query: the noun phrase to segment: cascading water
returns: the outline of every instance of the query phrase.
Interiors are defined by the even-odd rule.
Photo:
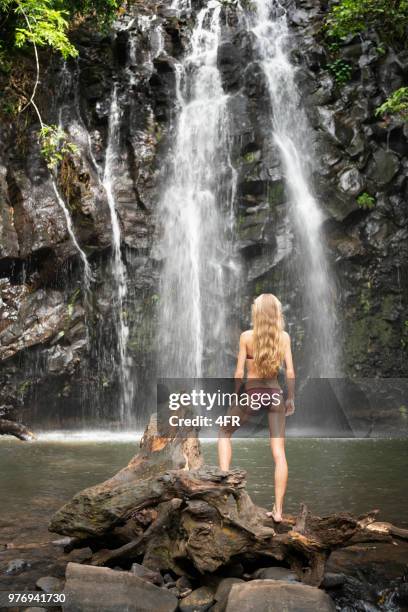
[[[109,118],[108,144],[107,145],[103,178],[103,185],[105,189],[109,208],[112,231],[112,244],[113,248],[112,267],[112,273],[115,285],[114,306],[113,311],[115,318],[119,359],[118,370],[120,385],[120,396],[119,400],[121,425],[130,425],[133,419],[132,408],[134,393],[134,386],[131,374],[132,361],[128,353],[129,328],[126,320],[127,274],[121,251],[121,234],[120,223],[116,207],[114,188],[114,164],[119,152],[120,142],[120,124],[121,116],[116,85],[114,85],[112,95]]]
[[[316,344],[316,349],[312,355],[311,375],[331,378],[339,372],[334,294],[321,233],[321,226],[323,217],[311,187],[311,172],[313,168],[313,148],[307,118],[301,104],[300,96],[296,83],[296,67],[290,62],[291,41],[285,8],[276,0],[255,0],[256,11],[249,19],[252,31],[256,38],[257,48],[267,83],[271,102],[271,121],[274,140],[279,148],[286,179],[287,190],[291,204],[291,214],[295,231],[299,242],[300,258],[304,266],[303,275],[305,282],[305,299],[307,306],[307,315]]]
[[[204,375],[227,376],[224,352],[226,337],[226,300],[228,291],[225,272],[230,264],[231,247],[227,229],[232,217],[230,213],[234,197],[235,175],[229,159],[228,96],[224,93],[217,64],[217,52],[221,34],[221,3],[210,1],[207,6],[199,11],[191,36],[189,50],[183,61],[176,66],[176,77],[178,113],[170,162],[170,176],[159,206],[160,219],[164,225],[159,247],[163,263],[160,286],[158,346],[160,375],[170,377],[199,377]],[[184,0],[171,4],[180,12],[190,7]]]
[[[68,234],[78,253],[83,265],[84,280],[85,300],[88,301],[89,297],[90,287],[92,279],[92,271],[86,255],[82,248],[80,246],[76,237],[70,212],[65,202],[58,189],[56,179],[52,170],[51,172],[51,181],[53,190],[57,199],[58,204],[62,211],[65,217]],[[68,73],[65,62],[63,63],[61,83],[70,83],[71,81],[68,77]],[[58,115],[58,128],[62,130],[65,128],[62,117],[62,107],[61,105]]]

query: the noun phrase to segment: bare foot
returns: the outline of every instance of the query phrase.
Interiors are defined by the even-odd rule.
[[[282,522],[282,514],[277,512],[276,507],[274,504],[271,512],[267,512],[267,516],[272,518],[275,523],[279,523]]]

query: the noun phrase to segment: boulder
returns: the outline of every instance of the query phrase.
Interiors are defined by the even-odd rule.
[[[174,612],[178,604],[178,598],[168,591],[149,583],[135,575],[128,572],[117,571],[106,568],[99,568],[73,563],[68,563],[66,571],[66,583],[64,592],[68,603],[64,605],[65,612],[81,612],[85,610],[89,612],[116,612],[121,609],[131,612]]]
[[[400,164],[397,155],[384,149],[378,149],[374,154],[368,171],[368,175],[375,184],[382,187],[388,184],[393,178],[398,171]]]
[[[277,580],[256,580],[243,584],[233,585],[229,594],[226,608],[226,612],[260,612],[313,612],[335,612],[336,608],[330,597],[318,588],[299,584],[293,584]]]

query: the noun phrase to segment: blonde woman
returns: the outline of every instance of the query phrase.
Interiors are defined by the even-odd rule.
[[[283,502],[287,484],[288,472],[285,450],[285,417],[294,413],[294,385],[295,375],[292,358],[290,338],[284,327],[281,303],[273,294],[262,294],[254,300],[252,308],[252,319],[253,329],[241,333],[235,376],[238,387],[246,374],[245,390],[249,397],[263,398],[262,408],[268,411],[271,450],[275,465],[274,481],[275,485],[275,501],[272,511],[267,513],[276,522],[282,522]],[[219,464],[222,470],[229,470],[232,454],[231,436],[238,426],[225,426],[220,429],[218,443]],[[230,415],[239,416],[239,427],[249,418],[252,408],[245,409],[240,406],[235,406],[229,411]],[[284,365],[287,384],[287,396],[285,401],[277,378],[279,370]]]

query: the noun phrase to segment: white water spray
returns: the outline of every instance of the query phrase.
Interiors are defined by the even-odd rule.
[[[116,85],[114,85],[112,95],[109,118],[108,144],[107,145],[103,178],[103,185],[105,189],[109,208],[112,231],[112,244],[113,248],[112,267],[112,273],[115,284],[114,306],[113,311],[116,317],[116,329],[118,340],[118,345],[120,392],[120,420],[122,424],[129,425],[132,420],[132,406],[134,394],[134,387],[131,375],[131,368],[132,362],[128,352],[129,329],[125,312],[127,292],[127,278],[125,265],[122,258],[121,247],[121,234],[120,223],[116,207],[114,188],[114,178],[113,174],[115,163],[119,153],[120,139],[120,124],[121,116]]]
[[[226,306],[228,290],[225,275],[231,253],[231,247],[227,237],[236,179],[229,157],[228,96],[224,93],[217,65],[217,54],[221,33],[221,3],[211,0],[206,7],[199,11],[191,36],[189,51],[184,59],[176,68],[176,90],[179,109],[171,158],[170,176],[159,207],[160,219],[164,225],[159,250],[164,261],[160,287],[159,316],[159,372],[164,376],[182,377],[219,376],[227,376],[223,350],[226,340]],[[190,4],[180,0],[171,6],[181,12]]]
[[[338,371],[338,353],[336,341],[336,323],[334,293],[321,233],[321,226],[323,217],[311,187],[311,171],[313,167],[313,151],[308,122],[302,106],[299,92],[296,83],[296,68],[289,59],[291,41],[285,8],[276,0],[255,0],[256,12],[250,19],[252,31],[256,37],[258,51],[267,82],[271,103],[271,120],[274,139],[279,148],[285,174],[287,189],[291,205],[291,213],[300,248],[300,258],[304,264],[305,294],[307,306],[307,313],[316,342],[317,351],[312,356],[313,363],[312,374],[316,376],[335,376]]]
[[[51,171],[51,182],[58,204],[64,215],[66,223],[68,234],[78,253],[83,264],[84,276],[85,299],[89,302],[89,295],[92,278],[92,271],[86,255],[82,248],[80,246],[76,237],[70,212],[65,202],[58,189],[55,176],[53,171]],[[69,74],[66,66],[66,62],[64,62],[62,70],[61,79],[61,83],[70,82]],[[58,119],[58,127],[60,130],[64,130],[62,107],[62,105],[59,110]]]

